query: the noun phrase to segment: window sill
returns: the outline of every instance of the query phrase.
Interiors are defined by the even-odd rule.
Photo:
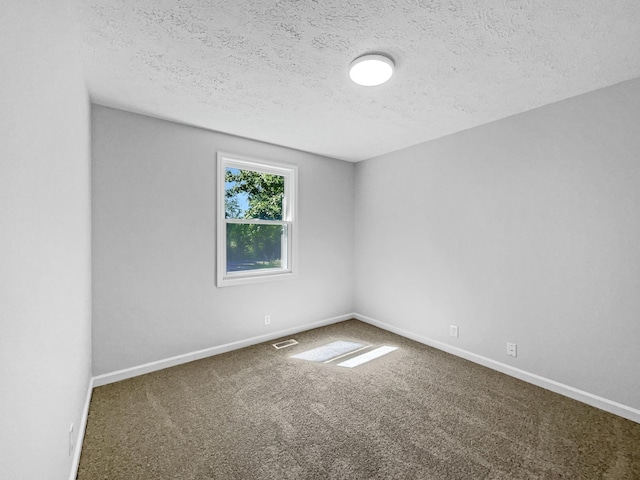
[[[289,270],[285,271],[281,271],[258,274],[245,274],[227,275],[217,279],[216,287],[220,288],[239,285],[243,285],[268,282],[280,280],[291,279],[297,277],[297,274]]]

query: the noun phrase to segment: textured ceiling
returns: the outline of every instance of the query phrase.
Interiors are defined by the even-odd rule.
[[[640,0],[489,0],[485,1],[355,0],[183,0],[85,0],[81,12],[84,29],[84,55],[88,87],[92,102],[352,161],[369,158],[636,77],[640,76]],[[396,74],[389,83],[378,87],[357,87],[348,80],[347,67],[354,58],[368,52],[386,52],[396,61]]]

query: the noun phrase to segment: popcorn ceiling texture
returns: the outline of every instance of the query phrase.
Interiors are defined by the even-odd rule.
[[[556,0],[501,1],[337,0],[240,0],[222,1],[200,0],[89,0],[83,5],[85,67],[91,98],[96,103],[353,161],[369,158],[640,76],[640,3],[636,0],[587,0],[563,3]],[[396,62],[396,75],[384,86],[363,88],[349,82],[347,68],[352,59],[369,52],[387,52]]]

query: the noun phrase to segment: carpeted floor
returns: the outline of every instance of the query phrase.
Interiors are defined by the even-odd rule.
[[[186,479],[297,479],[640,479],[640,425],[355,320],[349,321],[291,336],[300,344],[278,351],[266,343],[94,389],[78,475],[78,480]],[[400,348],[369,363],[351,369],[293,358],[289,356],[339,339]]]

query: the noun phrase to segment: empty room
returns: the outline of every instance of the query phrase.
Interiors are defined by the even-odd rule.
[[[640,479],[640,43],[640,3],[634,0],[543,1],[187,0],[4,0],[0,6],[0,432],[0,478],[9,480],[182,479]]]

